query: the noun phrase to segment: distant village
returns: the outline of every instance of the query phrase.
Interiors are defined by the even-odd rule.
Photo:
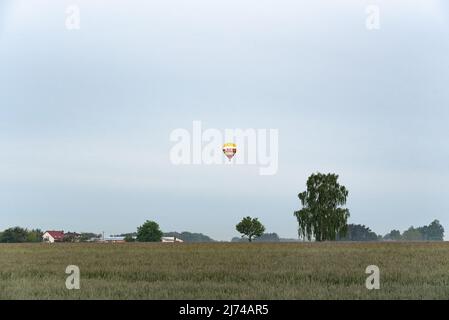
[[[23,243],[27,242],[36,243],[40,242],[51,243],[65,242],[72,243],[82,242],[85,243],[114,243],[137,242],[187,243],[214,242],[230,242],[228,241],[217,241],[204,234],[186,231],[180,232],[165,232],[161,231],[158,224],[153,221],[147,221],[137,228],[136,232],[105,236],[104,232],[100,234],[88,232],[65,232],[61,230],[48,230],[44,232],[39,229],[32,229],[22,228],[17,226],[0,231],[0,243]],[[368,227],[358,224],[348,224],[346,236],[337,236],[335,241],[444,241],[444,228],[437,219],[427,225],[415,228],[413,226],[402,232],[398,230],[394,230],[383,236],[375,233]],[[241,222],[235,227],[243,236],[231,238],[231,242],[245,242],[249,241],[260,242],[290,242],[313,241],[313,239],[297,238],[295,239],[279,237],[277,233],[264,233],[264,226],[256,235],[240,229]],[[253,222],[260,223],[257,219],[252,219]],[[250,225],[249,231],[254,230]],[[250,219],[250,216],[241,220]]]
[[[126,236],[108,236],[92,234],[82,234],[74,232],[69,232],[65,233],[62,231],[48,230],[43,233],[42,238],[43,242],[49,243],[62,242],[79,242],[112,243],[122,243],[126,242]],[[168,243],[183,242],[183,240],[174,236],[161,236],[161,242]],[[130,236],[135,240],[138,237],[135,235]]]

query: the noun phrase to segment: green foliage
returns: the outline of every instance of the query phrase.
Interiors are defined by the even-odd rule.
[[[393,230],[388,234],[384,236],[384,240],[391,240],[396,241],[400,240],[409,241],[444,241],[444,229],[438,220],[435,220],[428,225],[416,228],[412,226],[401,235],[400,230]]]
[[[15,227],[13,228],[9,228],[3,231],[1,237],[0,242],[5,243],[21,243],[26,242],[28,233],[27,230],[19,227]]]
[[[427,226],[421,227],[417,229],[422,233],[423,237],[424,240],[429,241],[443,241],[444,239],[444,229],[443,227],[438,220],[435,220]]]
[[[240,233],[241,233],[243,238],[245,236],[247,237],[249,242],[252,242],[253,238],[255,238],[259,237],[264,233],[265,229],[265,228],[258,220],[258,218],[252,218],[248,216],[248,217],[243,218],[241,222],[236,225],[236,230]]]
[[[27,238],[27,242],[37,243],[42,241],[43,232],[39,229],[33,229],[29,231],[28,230]]]
[[[163,233],[160,229],[158,224],[156,222],[147,220],[142,226],[138,227],[137,232],[137,241],[142,242],[160,242],[163,235]]]
[[[194,233],[185,231],[180,233],[178,232],[172,232],[164,233],[164,236],[171,237],[175,237],[184,241],[185,242],[196,242],[194,243],[202,242],[212,242],[216,241],[214,240],[208,236],[201,233]]]
[[[377,241],[378,237],[376,233],[375,233],[369,228],[364,225],[356,224],[349,224],[347,227],[347,233],[345,236],[341,237],[337,236],[338,241]]]
[[[72,243],[77,242],[75,238],[72,236],[65,236],[64,234],[64,238],[61,240],[64,242],[68,242]]]
[[[0,243],[15,243],[36,242],[42,242],[42,232],[38,229],[34,230],[30,230],[19,227],[12,227],[14,228],[9,228],[3,231],[0,235]]]
[[[401,239],[407,241],[444,241],[444,229],[438,220],[434,220],[433,222],[428,225],[416,228],[411,227],[403,233]]]
[[[423,234],[422,234],[421,230],[417,229],[412,226],[408,230],[404,231],[403,235],[402,236],[403,240],[410,241],[420,241],[424,240]]]
[[[398,241],[402,239],[402,236],[400,231],[398,230],[392,230],[389,234],[385,235],[383,239],[386,240]]]
[[[301,210],[294,212],[299,224],[298,231],[299,238],[306,238],[310,241],[314,237],[316,241],[334,240],[339,236],[345,236],[347,229],[347,221],[350,215],[348,209],[340,207],[346,204],[348,193],[347,189],[338,183],[338,175],[334,174],[325,174],[317,173],[311,175],[307,181],[307,190],[298,195],[303,207]]]

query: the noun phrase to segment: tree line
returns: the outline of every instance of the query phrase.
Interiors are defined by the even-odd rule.
[[[21,243],[28,242],[33,243],[38,242],[42,242],[42,238],[43,232],[39,229],[35,229],[29,230],[25,228],[17,227],[12,227],[14,228],[9,228],[0,233],[0,243]]]
[[[428,225],[416,228],[412,226],[408,229],[401,233],[399,230],[394,230],[383,236],[377,234],[364,225],[356,224],[349,224],[347,232],[345,236],[336,238],[339,241],[444,241],[444,229],[438,220],[435,220]]]
[[[393,230],[384,236],[378,235],[365,226],[358,224],[347,224],[350,214],[349,209],[344,207],[346,203],[349,193],[345,186],[341,185],[338,181],[338,175],[329,173],[330,174],[315,173],[310,176],[306,183],[306,190],[298,194],[302,208],[294,213],[298,223],[298,235],[299,239],[311,241],[401,241],[444,241],[444,229],[438,220],[434,220],[428,225],[416,228],[412,226],[401,233],[399,230]],[[245,240],[250,242],[255,241],[277,242],[282,240],[274,233],[269,234],[265,233],[265,226],[256,218],[246,216],[236,225],[236,229],[242,236],[231,241]],[[160,242],[164,234],[161,230],[157,222],[148,220],[137,228],[137,232],[125,234],[125,242]],[[42,231],[38,229],[29,230],[18,227],[13,227],[0,232],[0,242],[4,243],[25,242],[42,242]],[[182,233],[171,232],[164,235],[174,237],[190,242],[209,242],[214,240],[204,235],[186,232]],[[89,234],[80,234],[85,240]]]
[[[438,220],[435,220],[427,226],[417,228],[411,227],[402,233],[397,230],[393,230],[388,234],[383,237],[377,235],[368,228],[363,225],[348,224],[347,221],[350,216],[349,209],[344,208],[349,193],[345,186],[339,184],[338,179],[338,175],[329,173],[329,174],[316,173],[311,175],[308,179],[306,185],[306,190],[298,195],[302,206],[300,210],[293,212],[298,222],[298,236],[303,239],[319,241],[339,240],[360,241],[393,240],[428,241],[442,241],[444,238],[444,229]]]
[[[6,229],[0,233],[0,243],[37,243],[43,241],[42,237],[44,233],[39,229],[28,229],[17,226],[10,228]],[[87,233],[82,233],[76,238],[76,242],[86,242],[90,239],[94,237],[100,237],[100,235],[93,233],[89,233],[85,232]],[[73,233],[69,232],[63,239],[64,242],[75,242],[75,238],[73,237]]]
[[[393,230],[385,236],[378,235],[369,228],[363,225],[357,224],[348,224],[348,220],[350,216],[349,209],[343,207],[346,203],[349,193],[345,186],[339,184],[338,179],[338,175],[329,173],[329,174],[316,173],[311,175],[306,182],[306,190],[298,194],[302,208],[294,213],[298,223],[298,235],[299,239],[311,241],[374,241],[384,240],[387,241],[444,241],[444,229],[438,220],[435,220],[428,225],[416,228],[411,227],[402,233],[397,230]],[[250,242],[263,236],[265,228],[257,218],[245,217],[236,227],[237,231]]]

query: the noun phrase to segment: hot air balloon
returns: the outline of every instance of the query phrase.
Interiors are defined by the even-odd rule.
[[[235,154],[236,154],[237,150],[236,144],[232,143],[225,143],[223,146],[223,152],[229,160],[230,162],[231,160]]]

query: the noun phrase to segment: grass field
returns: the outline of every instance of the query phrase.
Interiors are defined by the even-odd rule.
[[[449,299],[449,243],[315,243],[241,244],[237,243],[191,244],[135,244],[0,244],[0,299],[209,299],[405,299]],[[81,290],[67,290],[65,286],[65,269],[67,265],[78,265],[81,272]],[[365,268],[369,265],[378,265],[381,273],[381,290],[367,290],[365,286]]]

